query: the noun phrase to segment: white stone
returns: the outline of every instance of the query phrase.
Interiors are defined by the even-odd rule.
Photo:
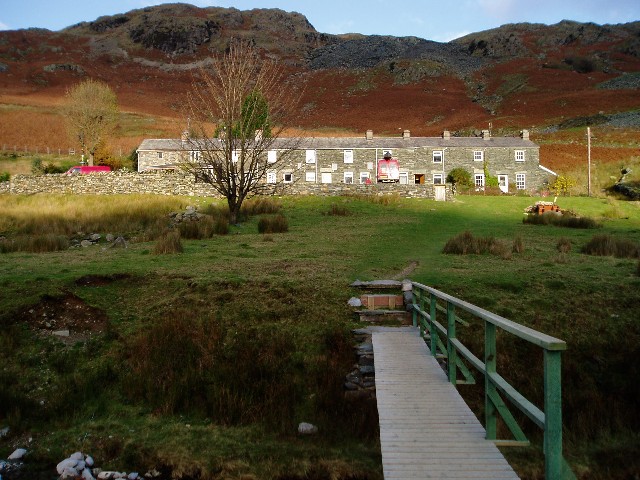
[[[71,467],[66,467],[62,472],[60,475],[60,479],[62,480],[69,479],[73,479],[77,477],[79,473],[78,472],[75,468]]]
[[[82,472],[82,474],[81,475],[84,480],[95,480],[95,478],[92,474],[90,470],[87,468],[85,468]]]
[[[361,307],[362,305],[362,303],[360,299],[356,297],[353,297],[349,299],[348,304],[349,306],[354,307]]]
[[[137,480],[139,478],[139,474],[136,472],[131,472],[127,477],[128,480]]]
[[[78,461],[73,459],[67,458],[59,463],[56,468],[56,471],[61,475],[66,468],[73,468],[77,465]]]
[[[64,337],[69,337],[70,335],[70,331],[68,330],[60,330],[52,332],[53,335]]]
[[[89,237],[91,241],[98,241],[101,237],[101,235],[99,234],[93,234]]]
[[[6,459],[11,460],[18,460],[23,458],[27,452],[27,450],[22,448],[18,448]]]
[[[307,435],[310,434],[314,434],[318,432],[318,428],[314,425],[306,422],[301,422],[298,427],[298,433]]]
[[[83,454],[80,452],[75,452],[68,458],[79,461],[83,460]]]
[[[94,464],[94,460],[91,456],[87,455],[85,459],[85,462],[88,467],[92,467]]]
[[[88,247],[92,245],[92,242],[89,240],[82,240],[80,244],[83,247]]]

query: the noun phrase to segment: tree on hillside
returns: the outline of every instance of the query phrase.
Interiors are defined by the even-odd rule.
[[[291,153],[298,143],[296,138],[282,136],[283,132],[293,117],[293,113],[300,94],[285,81],[284,71],[277,62],[260,58],[257,50],[248,42],[237,41],[231,44],[226,54],[213,60],[211,69],[200,71],[187,100],[186,109],[190,119],[188,137],[183,135],[183,146],[186,152],[181,163],[182,169],[193,174],[201,181],[208,183],[227,200],[231,223],[237,223],[240,209],[244,200],[254,195],[272,193],[278,184],[266,182],[267,171],[277,171],[278,165]]]
[[[82,154],[89,157],[89,165],[93,165],[94,155],[100,146],[113,131],[117,123],[118,117],[118,105],[116,96],[112,89],[104,82],[88,79],[69,89],[66,93],[66,100],[63,112],[68,133],[72,141],[80,144]]]

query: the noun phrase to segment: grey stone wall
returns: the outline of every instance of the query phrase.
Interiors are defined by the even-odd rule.
[[[140,173],[130,172],[111,172],[86,175],[67,176],[58,174],[37,176],[29,175],[16,175],[8,182],[0,183],[0,193],[23,194],[35,194],[42,193],[103,195],[124,194],[144,194],[218,197],[219,195],[207,184],[196,182],[191,175],[161,172]],[[434,185],[370,184],[346,184],[342,183],[318,184],[301,181],[297,181],[291,184],[279,185],[278,193],[286,195],[314,195],[325,196],[348,195],[380,195],[395,194],[403,197],[434,198]],[[447,200],[452,198],[451,188],[447,185]]]

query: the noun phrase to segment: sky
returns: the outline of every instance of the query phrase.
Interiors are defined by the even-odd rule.
[[[295,11],[304,15],[319,32],[332,34],[353,33],[401,36],[414,36],[435,41],[444,42],[472,33],[498,27],[503,24],[524,22],[550,24],[565,20],[603,24],[625,23],[640,20],[640,0],[405,0],[218,0],[214,1],[193,0],[186,2],[201,7],[211,6],[232,7],[242,10],[257,8],[278,8],[289,12]],[[0,0],[0,30],[30,28],[34,27],[59,30],[83,21],[92,21],[101,16],[127,12],[131,10],[168,2],[149,0]]]

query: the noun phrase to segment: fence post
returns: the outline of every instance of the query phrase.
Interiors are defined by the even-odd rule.
[[[436,295],[432,293],[430,296],[430,312],[429,331],[430,337],[431,355],[436,358],[437,352],[438,334],[435,327],[434,322],[436,321],[437,303],[437,299]]]
[[[457,385],[457,351],[451,340],[456,338],[455,306],[451,303],[447,301],[447,348],[448,374],[449,380],[454,386]]]
[[[489,322],[485,321],[485,347],[484,351],[485,371],[484,377],[485,381],[485,421],[486,439],[495,440],[497,435],[497,423],[496,408],[491,399],[490,393],[497,393],[495,385],[489,379],[490,374],[496,373],[497,356],[496,341],[496,326]]]
[[[561,393],[561,351],[551,351],[544,349],[544,409],[545,417],[544,442],[545,464],[545,479],[560,479],[562,475],[562,463],[563,459],[562,450],[562,416]]]

